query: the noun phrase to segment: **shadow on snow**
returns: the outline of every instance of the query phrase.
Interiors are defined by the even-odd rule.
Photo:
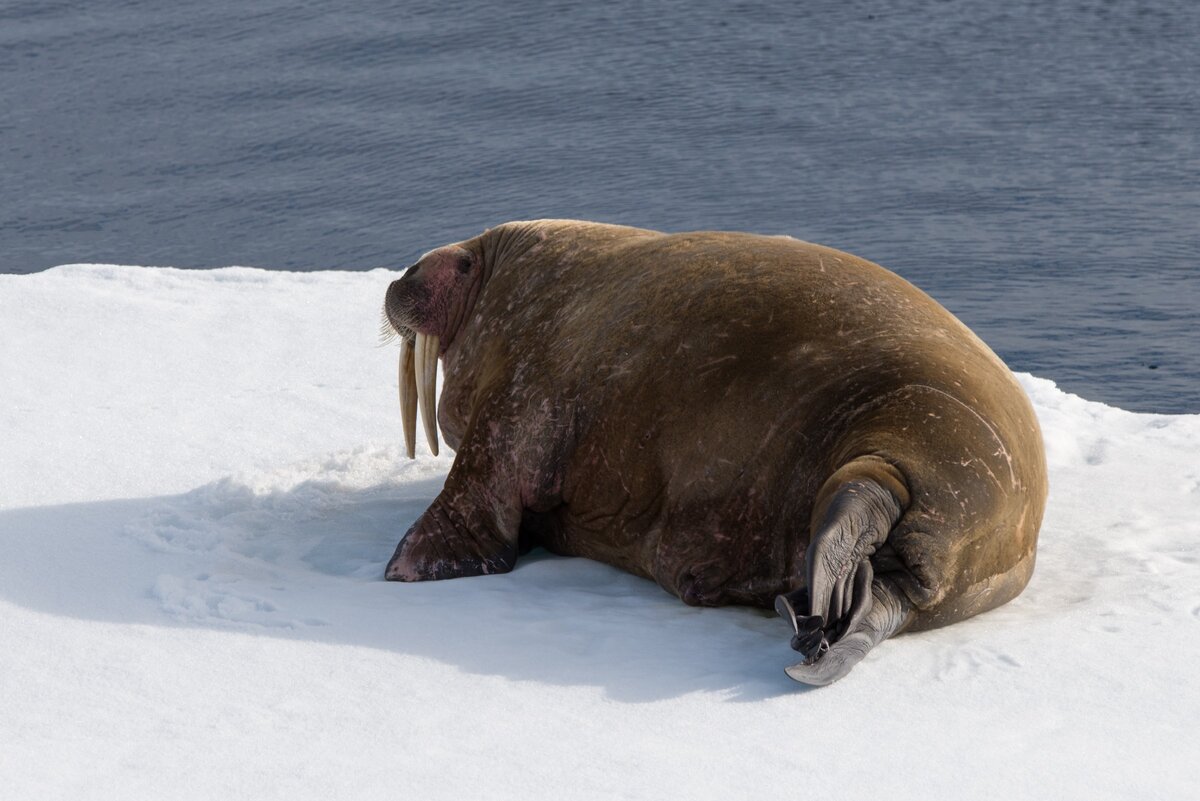
[[[0,568],[0,595],[17,604],[54,615],[119,623],[212,628],[286,638],[371,647],[438,660],[471,673],[562,685],[597,686],[616,701],[645,702],[701,691],[727,693],[730,700],[751,701],[802,690],[781,671],[798,657],[788,646],[788,629],[772,615],[750,608],[692,609],[648,581],[588,560],[556,557],[539,550],[523,557],[511,574],[412,584],[384,582],[383,569],[401,535],[440,490],[440,477],[350,490],[333,482],[307,481],[289,490],[260,493],[227,478],[180,495],[30,508],[0,512],[0,532],[7,552]]]

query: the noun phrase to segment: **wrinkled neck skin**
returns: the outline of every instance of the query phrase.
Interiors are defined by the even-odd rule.
[[[498,266],[517,260],[544,241],[546,234],[540,220],[532,222],[512,222],[493,227],[477,237],[461,244],[465,247],[470,247],[480,255],[484,268],[485,284]]]

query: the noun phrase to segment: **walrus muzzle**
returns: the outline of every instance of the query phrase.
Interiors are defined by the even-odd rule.
[[[419,309],[428,303],[429,291],[421,281],[401,279],[389,287],[384,306],[384,316],[390,326],[401,337],[401,348],[399,360],[399,401],[408,458],[415,458],[415,435],[417,411],[419,406],[426,437],[432,453],[437,456],[439,449],[436,416],[437,397],[436,392],[437,361],[440,350],[440,336],[420,333],[416,328],[420,319]],[[418,267],[414,265],[403,274],[408,279]]]
[[[415,458],[415,435],[417,411],[419,406],[426,438],[433,456],[439,454],[439,445],[436,418],[437,395],[436,390],[437,361],[440,348],[440,338],[435,335],[427,335],[417,332],[413,340],[403,338],[399,360],[399,401],[407,455],[410,459]]]

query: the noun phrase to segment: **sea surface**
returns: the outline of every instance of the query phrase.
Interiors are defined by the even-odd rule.
[[[203,268],[235,264],[289,270],[403,267],[429,248],[513,218],[576,217],[671,230],[728,229],[787,234],[847,250],[883,264],[922,287],[973,327],[1015,370],[1034,372],[1091,399],[1141,411],[1200,412],[1200,4],[1194,0],[954,2],[528,2],[209,2],[0,0],[0,273],[26,273],[69,262],[107,262]]]

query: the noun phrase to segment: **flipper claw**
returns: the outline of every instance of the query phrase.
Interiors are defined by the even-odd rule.
[[[799,634],[798,619],[794,607],[786,595],[779,595],[775,597],[774,607],[778,616],[789,622],[793,629],[794,633]]]
[[[790,646],[795,650],[805,655],[807,663],[817,659],[829,649],[829,643],[824,634],[824,619],[816,615],[805,616],[797,614],[790,596],[778,595],[775,601],[775,609],[778,615],[789,622],[794,631]]]

